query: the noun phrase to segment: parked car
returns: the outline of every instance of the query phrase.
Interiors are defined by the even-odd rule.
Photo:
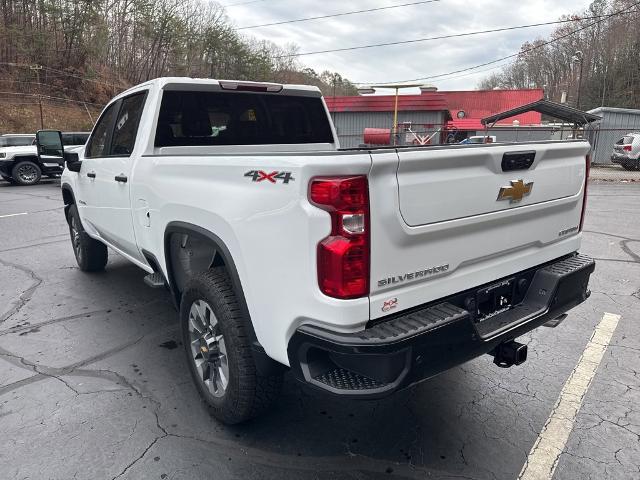
[[[611,159],[613,163],[621,165],[625,170],[640,170],[640,133],[636,132],[626,134],[615,143]]]
[[[58,176],[62,173],[63,166],[57,157],[51,158],[41,158],[37,153],[35,142],[35,135],[8,135],[0,137],[0,145],[2,139],[6,138],[7,146],[0,147],[0,177],[11,183],[21,185],[30,185],[37,184],[43,174],[51,178]],[[66,147],[81,146],[85,144],[89,136],[90,132],[64,132],[61,139]]]
[[[60,181],[72,246],[81,271],[104,270],[109,247],[148,273],[144,282],[153,287],[167,287],[179,311],[183,345],[192,379],[214,415],[225,423],[238,423],[257,415],[276,399],[285,369],[290,368],[295,378],[317,391],[352,398],[381,398],[488,352],[502,368],[524,363],[528,348],[514,339],[543,324],[558,325],[567,311],[586,300],[594,260],[578,254],[585,206],[589,144],[583,141],[422,147],[342,149],[318,87],[184,78],[159,78],[132,88],[114,98],[103,111],[85,147],[74,153],[64,153],[66,167]],[[54,131],[38,132],[39,155],[56,154],[63,148]]]

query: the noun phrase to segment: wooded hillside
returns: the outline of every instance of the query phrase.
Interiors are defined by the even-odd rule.
[[[507,66],[499,73],[491,75],[480,83],[479,89],[506,88],[544,88],[548,98],[554,101],[561,101],[562,91],[567,92],[570,105],[578,105],[578,89],[582,75],[579,107],[586,110],[601,106],[640,108],[640,9],[638,0],[595,0],[586,11],[576,13],[575,18],[614,14],[600,21],[584,20],[561,25],[548,39],[540,38],[522,45],[521,52],[516,61]],[[569,34],[578,29],[583,29],[575,34]]]
[[[169,75],[314,84],[320,87],[325,94],[355,94],[355,86],[334,72],[318,73],[301,65],[294,57],[282,57],[298,48],[294,45],[281,46],[240,35],[233,27],[220,4],[200,0],[1,0],[0,8],[0,101],[5,108],[0,109],[0,133],[11,131],[32,131],[40,127],[39,102],[43,102],[44,127],[67,129],[87,129],[103,105],[116,93],[130,86],[152,78]]]

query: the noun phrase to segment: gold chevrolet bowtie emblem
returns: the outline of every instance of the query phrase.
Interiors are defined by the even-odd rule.
[[[525,184],[523,180],[519,179],[520,180],[510,181],[511,185],[506,187],[501,187],[497,199],[498,201],[503,200],[509,199],[511,203],[519,202],[524,196],[529,195],[531,191],[533,186],[533,182],[527,183]]]

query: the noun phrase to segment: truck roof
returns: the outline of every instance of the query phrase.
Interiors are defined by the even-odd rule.
[[[300,95],[305,96],[322,96],[321,91],[317,86],[290,84],[284,84],[265,82],[258,82],[239,80],[231,80],[202,78],[180,77],[160,77],[132,87],[119,94],[116,98],[126,95],[144,87],[156,86],[161,89],[174,89],[179,90],[197,87],[207,87],[215,90],[219,89],[233,91],[242,89],[246,91],[247,89],[268,88],[274,93],[279,92],[286,94]],[[240,88],[234,88],[235,85]]]

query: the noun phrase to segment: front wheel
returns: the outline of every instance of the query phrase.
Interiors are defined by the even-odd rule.
[[[75,257],[80,270],[88,272],[102,271],[106,265],[108,258],[108,254],[107,247],[102,243],[90,237],[86,232],[83,227],[78,213],[77,206],[74,204],[69,207],[68,216],[68,221],[72,245]]]
[[[197,275],[188,282],[182,296],[180,314],[183,342],[190,371],[197,388],[215,418],[226,424],[237,424],[257,416],[268,408],[278,396],[282,385],[282,374],[265,376],[258,372],[251,349],[251,344],[246,325],[247,319],[242,312],[229,277],[224,267],[217,267]]]
[[[25,186],[37,184],[40,181],[42,173],[40,168],[35,162],[24,160],[26,161],[20,161],[12,168],[12,177],[17,184]]]

